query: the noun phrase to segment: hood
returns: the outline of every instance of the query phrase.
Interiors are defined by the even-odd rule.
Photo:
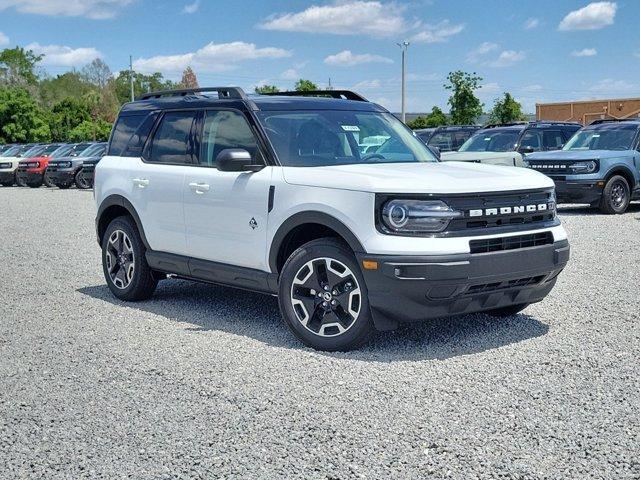
[[[284,180],[289,184],[379,193],[473,193],[493,191],[510,191],[553,187],[554,183],[550,178],[536,171],[520,168],[456,162],[438,163],[365,164],[318,167],[283,167]]]
[[[618,158],[628,158],[638,154],[638,152],[634,150],[554,150],[556,151],[538,152],[527,156],[527,161],[536,160],[557,160],[561,161],[572,160],[592,160]]]
[[[82,159],[82,163],[85,164],[96,164],[99,162],[102,157],[103,156],[97,156],[95,157],[83,157]]]
[[[70,156],[66,156],[64,157],[50,158],[49,164],[54,165],[58,164],[60,162],[72,162],[72,164],[82,163],[82,159],[80,157]]]
[[[454,152],[443,152],[441,155],[441,160],[446,161],[477,161],[502,160],[506,159],[513,160],[520,156],[517,152],[513,151],[505,152],[461,152],[458,151]]]

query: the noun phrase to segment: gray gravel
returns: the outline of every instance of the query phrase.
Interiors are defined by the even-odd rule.
[[[163,282],[151,301],[128,305],[113,299],[103,281],[93,226],[94,211],[90,191],[0,188],[0,477],[5,478],[359,478],[532,478],[640,478],[640,205],[623,216],[604,216],[581,208],[567,207],[561,213],[572,242],[572,260],[548,299],[505,321],[478,315],[419,324],[378,336],[362,350],[347,354],[323,354],[301,347],[281,322],[275,298],[218,287],[179,281]]]

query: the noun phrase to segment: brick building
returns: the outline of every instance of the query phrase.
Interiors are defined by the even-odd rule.
[[[640,98],[628,98],[624,99],[595,100],[536,104],[536,119],[541,120],[570,121],[579,122],[586,125],[595,120],[608,118],[615,119],[619,119],[640,117]]]

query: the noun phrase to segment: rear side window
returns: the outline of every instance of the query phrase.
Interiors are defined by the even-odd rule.
[[[245,118],[239,112],[221,110],[219,111],[207,111],[205,119],[203,133],[203,138],[201,143],[200,164],[208,166],[215,166],[217,156],[225,149],[244,149],[248,151],[255,160],[258,149],[256,140],[250,127]]]
[[[167,112],[163,117],[158,127],[155,132],[149,148],[149,152],[147,161],[155,163],[176,164],[191,164],[193,148],[192,142],[191,131],[196,116],[192,111],[186,112]]]
[[[123,152],[131,137],[136,131],[145,118],[146,114],[134,115],[121,116],[119,117],[112,133],[109,145],[109,155],[120,156]]]

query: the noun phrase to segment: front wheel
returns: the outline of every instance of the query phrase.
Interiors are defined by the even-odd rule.
[[[630,202],[630,188],[626,179],[619,175],[613,175],[607,182],[603,190],[602,198],[600,204],[600,209],[603,213],[612,214],[623,214],[627,209]]]
[[[340,241],[332,238],[322,238],[308,243],[293,252],[283,267],[279,284],[279,304],[282,315],[290,329],[304,344],[318,350],[331,351],[346,351],[356,349],[366,342],[372,330],[372,320],[367,295],[367,289],[356,260],[350,249]]]
[[[82,174],[82,170],[81,170],[76,173],[75,178],[75,184],[78,189],[87,189],[91,188],[91,186],[88,181],[85,180]]]
[[[25,187],[27,186],[26,181],[22,178],[18,177],[17,176],[16,181],[17,186],[21,187]]]
[[[108,287],[117,298],[128,301],[139,301],[151,297],[157,285],[157,281],[145,258],[146,249],[135,224],[131,217],[123,216],[115,219],[109,224],[102,240],[102,249],[103,271]]]
[[[51,179],[48,173],[45,173],[43,178],[43,182],[46,187],[53,188],[55,185]]]

